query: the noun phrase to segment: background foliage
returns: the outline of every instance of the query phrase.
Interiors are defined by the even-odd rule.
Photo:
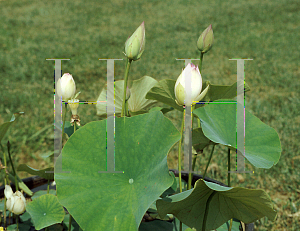
[[[75,79],[78,91],[81,91],[80,100],[96,101],[106,80],[106,62],[97,60],[101,58],[125,58],[123,53],[125,41],[144,20],[146,29],[146,48],[141,60],[133,63],[130,73],[130,79],[137,79],[147,74],[158,80],[166,78],[176,80],[184,66],[184,61],[176,61],[176,58],[199,58],[196,42],[200,34],[211,23],[213,27],[215,39],[213,49],[204,56],[202,75],[204,81],[209,80],[214,84],[226,84],[230,85],[236,81],[236,61],[228,61],[232,58],[252,58],[254,61],[245,61],[245,77],[252,90],[246,94],[246,108],[259,118],[278,132],[282,146],[282,155],[278,165],[268,170],[255,169],[246,162],[247,170],[254,170],[254,174],[241,174],[233,176],[233,184],[250,188],[261,188],[266,190],[273,200],[279,216],[274,223],[262,218],[256,225],[258,230],[298,230],[300,213],[300,168],[299,133],[300,121],[299,108],[300,104],[299,59],[299,42],[300,6],[297,0],[256,0],[202,1],[185,0],[161,1],[157,0],[147,1],[125,1],[119,0],[105,1],[59,0],[47,1],[35,1],[1,0],[0,5],[0,123],[10,120],[12,113],[24,111],[25,115],[10,130],[4,141],[10,139],[15,162],[24,163],[36,168],[51,166],[52,162],[43,159],[40,155],[53,150],[53,84],[54,62],[45,60],[51,58],[67,58],[72,60],[62,62],[63,73],[71,73]],[[215,156],[210,167],[208,175],[226,183],[226,153],[222,148],[216,147]],[[78,111],[83,125],[97,118],[95,105],[81,105]],[[125,61],[115,61],[115,80],[123,79]],[[180,113],[176,111],[166,114],[179,130],[180,124]],[[170,154],[168,160],[170,168],[177,168],[176,148]],[[199,172],[203,171],[207,158],[207,149],[197,162]]]

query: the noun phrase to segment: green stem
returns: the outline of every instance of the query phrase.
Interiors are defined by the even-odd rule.
[[[125,103],[125,115],[127,118],[128,114],[128,100],[126,100]]]
[[[195,169],[196,161],[198,154],[199,153],[196,153],[193,159],[192,168],[193,172]],[[203,151],[199,151],[202,153],[203,153]],[[193,178],[193,173],[192,176]]]
[[[200,55],[199,69],[200,73],[201,73],[202,68],[203,56],[205,54],[201,52]]]
[[[230,187],[231,186],[230,175],[230,150],[228,147],[228,186]]]
[[[194,172],[196,161],[196,159],[198,154],[197,152],[194,156],[192,165],[192,169]]]
[[[20,216],[16,215],[16,219],[17,231],[19,231],[19,221],[18,217]]]
[[[213,197],[216,193],[216,191],[213,191],[213,192],[209,197],[206,203],[206,206],[203,220],[202,227],[202,231],[205,231],[207,219],[209,210],[209,205]]]
[[[5,169],[4,168],[5,174],[4,181],[5,185],[9,184],[8,176],[7,173],[7,169],[6,169],[7,167],[6,154],[2,145],[1,146],[1,142],[0,145],[3,152],[3,156]],[[6,198],[4,201],[4,227],[6,227]]]
[[[183,137],[184,121],[185,111],[183,111],[183,115],[181,127],[181,137],[179,143],[178,158],[178,168],[179,176],[179,180],[180,194],[182,191],[182,187],[181,172],[181,145]]]
[[[4,176],[5,185],[9,184],[9,179],[7,171],[7,167],[6,154],[2,145],[0,143],[3,152],[3,156],[5,169],[4,168],[5,172],[5,178]]]
[[[70,217],[69,218],[69,224],[68,231],[71,231],[71,229],[72,217],[70,213],[69,212]],[[76,130],[76,122],[74,122],[74,134]]]
[[[228,181],[227,183],[230,188],[231,184],[231,180],[230,176],[231,178],[230,173],[231,175],[230,170],[231,169],[230,162],[230,148],[228,148]],[[230,223],[230,225],[228,231],[231,231],[232,227],[232,223],[233,221],[231,218]]]
[[[4,227],[6,227],[6,199],[4,199]]]
[[[188,186],[187,188],[188,190],[191,189],[192,180],[193,176],[193,173],[192,173],[194,170],[195,165],[194,164],[196,156],[195,155],[193,162],[192,168],[192,172],[189,170]],[[192,107],[192,114],[191,112],[192,118],[192,125],[191,129],[193,130],[193,125],[194,117],[193,112],[195,109],[195,103]]]
[[[191,189],[191,184],[193,175],[192,172],[189,172],[188,184],[187,189],[187,190]]]
[[[231,231],[233,222],[233,219],[230,220],[230,225],[228,231]]]
[[[128,81],[128,77],[130,66],[132,61],[131,59],[127,59],[127,63],[125,73],[124,82],[124,86],[123,101],[122,106],[121,117],[122,117],[126,114],[127,114],[125,110],[126,110],[125,106],[126,96],[127,85]]]
[[[63,139],[64,131],[65,123],[67,108],[67,104],[65,104],[65,110],[63,118],[63,122],[62,135],[62,141],[63,143]]]
[[[179,180],[179,189],[181,194],[182,191],[182,187],[181,170],[181,145],[183,137],[184,121],[185,111],[183,111],[183,114],[181,128],[181,137],[179,142],[178,159],[178,164]],[[182,231],[182,223],[180,220],[180,231]]]
[[[203,180],[207,172],[208,167],[210,163],[213,153],[215,145],[216,144],[214,144],[211,151],[209,159],[207,163],[205,171],[203,175]]]
[[[9,159],[11,163],[14,175],[15,181],[15,186],[17,192],[19,190],[18,185],[17,175],[15,169],[13,162],[11,157],[10,148],[8,148]],[[8,145],[9,147],[9,144]]]

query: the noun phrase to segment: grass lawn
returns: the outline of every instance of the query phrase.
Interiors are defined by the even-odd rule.
[[[51,58],[65,58],[71,61],[62,61],[62,73],[71,73],[76,81],[77,91],[81,91],[80,100],[96,101],[106,80],[106,62],[97,59],[126,59],[123,53],[126,40],[144,20],[146,29],[146,47],[141,59],[131,65],[130,78],[135,79],[147,75],[159,80],[168,78],[176,80],[184,66],[184,61],[175,61],[179,58],[199,58],[196,43],[199,36],[206,27],[212,24],[215,38],[213,48],[204,57],[202,73],[203,81],[209,80],[214,84],[225,84],[230,85],[236,81],[236,61],[228,61],[234,58],[249,58],[253,61],[245,61],[245,78],[251,89],[246,95],[246,109],[277,131],[281,140],[282,152],[280,162],[271,169],[255,169],[246,162],[247,170],[255,170],[254,174],[233,175],[233,185],[264,190],[270,195],[278,212],[278,217],[274,222],[263,219],[256,222],[256,230],[300,230],[300,153],[299,149],[300,107],[300,69],[299,65],[300,35],[300,5],[298,0],[254,0],[202,1],[184,0],[162,1],[157,0],[145,1],[134,0],[130,1],[115,0],[109,1],[56,0],[48,1],[37,1],[1,0],[0,5],[0,124],[10,120],[13,113],[22,111],[26,114],[11,128],[3,140],[3,146],[8,139],[12,146],[14,160],[18,163],[24,163],[39,169],[53,165],[51,161],[43,159],[40,155],[53,150],[53,83],[54,61],[45,61]],[[208,176],[226,183],[226,151],[217,145]],[[79,114],[83,125],[98,118],[95,105],[80,105]],[[123,79],[125,61],[115,61],[115,80]],[[179,130],[181,121],[181,113],[174,111],[166,114]],[[168,158],[169,168],[177,168],[177,145]],[[208,158],[209,149],[198,160],[198,169],[203,172]],[[21,173],[22,178],[29,175]]]

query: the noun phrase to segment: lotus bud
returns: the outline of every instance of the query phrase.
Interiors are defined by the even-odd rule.
[[[26,206],[26,202],[25,198],[21,192],[19,191],[17,191],[14,193],[9,185],[5,185],[5,191],[4,189],[5,196],[7,199],[6,206],[7,204],[7,209],[11,212],[18,215],[23,213],[25,210]]]
[[[191,63],[189,63],[182,72],[178,78],[175,84],[174,91],[175,93],[176,103],[181,106],[184,105],[192,105],[194,100],[195,102],[197,98],[198,98],[201,92],[202,88],[202,78],[198,67]],[[191,91],[187,92],[186,93],[185,86],[186,80],[188,75],[190,76],[191,84],[190,82],[191,87]]]
[[[60,78],[59,79],[57,83],[57,94],[58,94],[60,98],[61,96],[63,101],[67,101],[72,98],[73,98],[75,94],[76,88],[75,82],[71,74],[67,73],[66,73]]]
[[[72,114],[73,115],[77,115],[77,111],[79,106],[79,100],[77,99],[70,99],[72,100],[68,100],[68,104],[71,110]]]
[[[214,39],[213,31],[212,29],[212,25],[209,25],[202,33],[199,38],[197,42],[197,46],[199,50],[203,53],[205,53],[209,51],[212,47]]]
[[[127,39],[125,43],[125,55],[129,58],[127,59],[135,61],[139,59],[140,59],[145,47],[145,29],[144,22],[142,22],[142,23],[136,30],[132,35],[132,36]]]
[[[74,123],[75,121],[77,125],[80,126],[80,119],[78,115],[77,116],[77,112],[79,105],[79,99],[71,99],[73,100],[68,100],[68,104],[70,108],[72,113],[71,120],[70,122],[73,127]],[[78,96],[78,95],[79,94],[75,95]]]

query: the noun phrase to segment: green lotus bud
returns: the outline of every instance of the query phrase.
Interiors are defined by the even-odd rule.
[[[129,59],[135,61],[139,59],[140,59],[145,47],[145,29],[144,22],[142,22],[142,23],[136,30],[132,35],[132,36],[127,39],[125,43],[125,54],[128,58]]]
[[[199,38],[197,42],[197,46],[199,50],[203,53],[205,53],[209,51],[212,47],[214,39],[213,31],[212,29],[212,25],[210,25],[203,31]]]

